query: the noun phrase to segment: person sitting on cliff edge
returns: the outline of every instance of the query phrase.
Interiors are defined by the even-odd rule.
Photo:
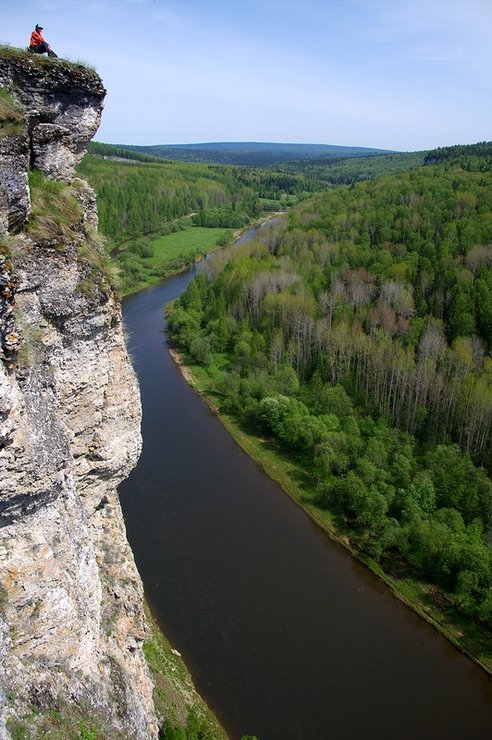
[[[37,24],[36,23],[35,30],[31,34],[29,45],[29,51],[40,54],[47,53],[51,57],[58,57],[46,41],[40,32],[43,30],[43,27]]]

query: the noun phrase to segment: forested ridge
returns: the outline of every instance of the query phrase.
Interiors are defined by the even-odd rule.
[[[198,211],[224,207],[246,214],[255,207],[256,196],[252,189],[237,179],[232,171],[201,165],[156,162],[138,163],[105,160],[89,155],[84,158],[79,168],[81,175],[87,178],[97,192],[100,223],[102,232],[115,241],[148,233],[158,232],[171,221]]]
[[[350,183],[412,168],[422,163],[424,153],[393,154],[331,159],[314,164],[302,162],[276,167],[243,167],[185,163],[166,161],[142,152],[97,142],[91,142],[86,156],[78,168],[80,175],[88,180],[97,193],[100,227],[103,233],[115,242],[131,237],[158,232],[171,221],[194,212],[220,208],[227,210],[231,227],[236,227],[238,223],[237,213],[245,218],[255,216],[262,210],[291,204],[301,197],[325,189],[326,185]],[[201,218],[205,220],[209,214],[201,214]]]
[[[194,213],[198,213],[200,219],[207,220],[209,210],[216,210],[213,226],[225,224],[218,222],[217,210],[222,209],[222,220],[235,229],[262,211],[290,204],[300,196],[319,188],[319,184],[310,182],[302,173],[280,171],[269,169],[169,162],[141,155],[142,161],[131,161],[131,153],[109,145],[93,144],[91,149],[94,153],[85,156],[78,168],[79,174],[89,180],[97,195],[101,231],[114,242],[134,236],[158,232],[173,220]],[[130,155],[127,161],[119,161],[125,155]]]
[[[109,159],[123,159],[138,162],[151,162],[162,161],[152,155],[135,151],[132,151],[126,148],[100,142],[92,141],[88,143],[87,150],[87,154]]]
[[[264,142],[214,142],[206,143],[175,145],[152,145],[148,146],[130,145],[120,145],[119,148],[125,148],[131,152],[147,154],[161,158],[180,161],[235,165],[247,167],[262,167],[275,166],[282,162],[298,160],[314,160],[322,157],[327,159],[365,156],[370,154],[383,153],[385,150],[362,147],[341,146],[320,144],[272,143]]]
[[[492,367],[492,172],[485,165],[492,145],[481,145],[481,152],[439,150],[432,160],[439,162],[400,174],[323,192],[300,202],[280,224],[265,231],[254,244],[240,247],[212,280],[201,274],[172,309],[169,321],[173,336],[190,357],[207,368],[222,409],[261,432],[302,465],[316,490],[316,506],[330,509],[349,530],[352,542],[394,572],[417,573],[436,589],[435,598],[489,627],[492,623],[492,486],[491,481]]]
[[[304,176],[308,184],[306,190],[314,191],[325,190],[327,186],[347,184],[351,184],[405,171],[422,165],[428,152],[407,152],[405,153],[393,153],[345,158],[319,158],[313,161],[303,161],[277,165],[280,172],[291,173],[295,172]]]
[[[492,168],[492,142],[480,142],[473,145],[458,145],[447,147],[441,147],[427,152],[424,164],[448,163],[452,168],[458,166],[464,170],[489,172]]]

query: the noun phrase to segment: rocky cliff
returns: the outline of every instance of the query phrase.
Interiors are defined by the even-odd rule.
[[[140,401],[136,380],[126,353],[119,307],[100,245],[94,195],[86,183],[74,177],[74,169],[99,124],[105,92],[98,74],[79,66],[5,49],[0,50],[0,675],[0,736],[41,737],[155,738],[157,734],[151,682],[141,647],[146,629],[142,609],[142,587],[126,537],[116,487],[136,463],[140,449]]]

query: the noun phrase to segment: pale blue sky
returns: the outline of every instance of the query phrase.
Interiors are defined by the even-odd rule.
[[[262,141],[318,143],[411,150],[492,139],[492,0],[16,0],[0,0],[0,42],[25,47],[36,22],[44,26],[44,35],[59,55],[88,61],[98,70],[108,91],[103,119],[96,140],[112,143],[154,144],[217,141]]]

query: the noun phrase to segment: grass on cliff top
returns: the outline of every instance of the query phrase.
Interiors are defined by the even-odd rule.
[[[22,106],[16,101],[8,90],[4,88],[0,88],[0,136],[12,136],[18,133],[23,128],[25,120]]]
[[[64,58],[60,57],[55,58],[42,54],[37,54],[30,52],[25,48],[14,47],[7,44],[0,44],[0,57],[7,59],[18,60],[27,59],[35,62],[42,66],[58,64],[64,65],[74,69],[80,70],[82,68],[91,72],[96,72],[95,67],[85,60]]]

